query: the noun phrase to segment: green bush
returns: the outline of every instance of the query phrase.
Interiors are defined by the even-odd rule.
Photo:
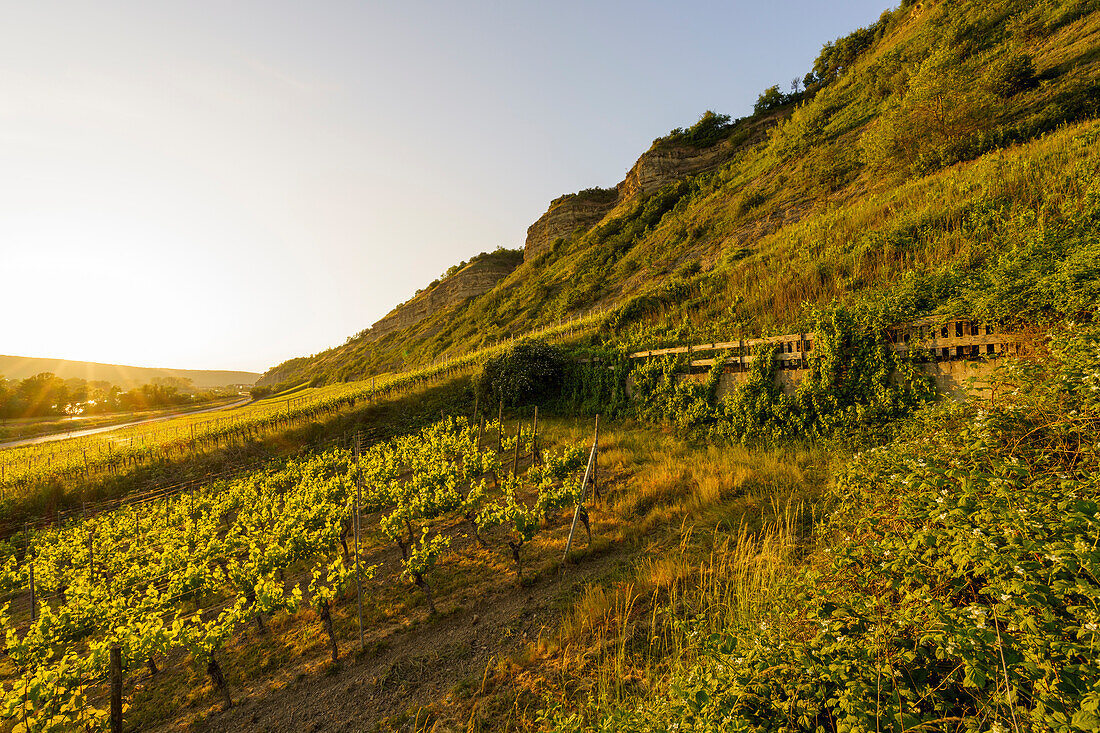
[[[988,78],[988,84],[991,92],[1002,98],[1009,98],[1022,91],[1033,88],[1039,84],[1031,55],[1024,53],[1018,53],[1007,57],[992,66],[989,71]]]
[[[671,146],[675,145],[702,148],[710,147],[727,138],[733,130],[739,124],[740,120],[732,122],[729,115],[720,114],[707,110],[694,125],[686,129],[680,128],[673,129],[666,137],[657,139],[654,144],[664,146]]]
[[[715,397],[724,362],[718,358],[705,385],[678,379],[687,366],[683,358],[648,359],[638,364],[630,374],[637,417],[656,422],[669,422],[692,434],[708,434],[740,443],[757,443],[788,439],[834,440],[852,447],[879,443],[890,438],[897,422],[934,397],[932,381],[888,347],[884,337],[886,317],[868,312],[855,314],[839,307],[814,316],[814,349],[808,359],[808,370],[794,395],[785,395],[775,383],[774,346],[758,347],[748,378],[719,402]]]
[[[478,396],[484,405],[502,402],[507,406],[523,404],[539,403],[560,394],[566,359],[560,349],[541,340],[529,339],[518,343],[510,349],[486,361],[477,383]]]
[[[754,106],[754,113],[759,114],[779,107],[787,103],[787,96],[780,91],[777,85],[765,89],[759,96]]]

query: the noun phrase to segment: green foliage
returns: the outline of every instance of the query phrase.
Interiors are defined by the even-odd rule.
[[[731,133],[741,120],[731,122],[730,116],[707,110],[696,123],[687,129],[675,128],[666,136],[655,141],[655,145],[664,147],[681,146],[704,148],[710,147],[729,137]]]
[[[572,358],[565,361],[562,381],[560,405],[566,409],[593,414],[597,413],[609,417],[622,414],[630,407],[626,389],[627,375],[630,369],[630,360],[624,352],[615,352],[604,350],[571,351]]]
[[[844,37],[825,44],[814,63],[813,71],[814,81],[818,83],[831,81],[848,70],[876,41],[884,32],[890,20],[890,16],[885,16],[879,22],[869,27],[861,27]]]
[[[614,203],[618,196],[618,189],[613,187],[609,188],[591,187],[578,192],[574,195],[578,200],[609,204]]]
[[[762,345],[755,350],[747,376],[719,402],[716,394],[726,361],[719,357],[703,383],[683,378],[687,360],[668,357],[645,360],[630,372],[635,414],[646,420],[672,423],[688,433],[704,433],[743,443],[799,438],[837,441],[853,445],[878,443],[888,438],[895,422],[935,396],[930,379],[918,371],[910,361],[897,355],[885,341],[886,316],[870,311],[856,315],[839,306],[814,316],[813,350],[807,360],[807,372],[793,395],[784,394],[776,383],[775,346]]]
[[[538,403],[558,394],[564,370],[564,357],[560,349],[541,340],[529,339],[518,343],[510,349],[487,360],[484,365],[477,383],[478,396],[486,405],[501,402],[507,405]]]
[[[990,89],[993,93],[1002,98],[1009,98],[1020,92],[1033,88],[1038,85],[1034,63],[1031,55],[1026,53],[1017,53],[1006,57],[990,67],[987,78]]]
[[[721,410],[722,421],[715,431],[739,442],[757,442],[790,436],[793,431],[791,423],[792,402],[775,383],[776,367],[775,362],[776,346],[762,345],[755,349],[747,379],[722,401]]]
[[[831,513],[816,527],[817,540],[808,561],[768,580],[773,601],[755,613],[729,616],[723,629],[709,625],[710,609],[693,616],[670,603],[653,612],[674,618],[684,638],[683,662],[642,694],[595,712],[592,730],[668,731],[675,720],[680,730],[894,730],[1091,731],[1100,726],[1100,583],[1098,579],[1100,522],[1100,326],[1072,327],[1054,335],[1050,360],[1006,369],[999,397],[978,407],[946,405],[920,412],[894,443],[857,454],[834,483]]]
[[[754,106],[754,113],[760,114],[782,106],[788,102],[787,96],[780,91],[778,85],[773,85],[760,94]]]

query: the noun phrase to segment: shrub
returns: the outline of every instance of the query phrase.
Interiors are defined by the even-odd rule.
[[[709,147],[716,144],[726,138],[733,129],[737,126],[739,121],[732,122],[729,115],[721,114],[708,110],[701,117],[694,125],[687,129],[675,128],[667,136],[654,142],[660,145],[680,145],[701,148]]]
[[[529,339],[520,342],[507,351],[491,358],[485,363],[477,384],[479,398],[487,404],[500,401],[508,405],[540,402],[557,395],[560,391],[565,359],[560,349],[540,340]]]
[[[754,113],[759,114],[781,106],[787,102],[787,97],[779,89],[777,85],[768,88],[760,94],[754,106]]]
[[[1038,82],[1032,57],[1025,53],[1018,53],[1010,56],[993,65],[990,69],[988,76],[988,85],[991,92],[1002,98],[1009,98],[1020,92],[1037,86]]]

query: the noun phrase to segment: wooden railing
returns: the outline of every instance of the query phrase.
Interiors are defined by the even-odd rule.
[[[887,340],[891,348],[904,355],[914,348],[924,349],[927,361],[971,360],[1019,353],[1020,343],[1017,336],[1002,332],[995,326],[962,319],[942,322],[925,319],[888,329]],[[629,355],[631,359],[640,359],[668,355],[687,354],[691,367],[711,367],[718,361],[715,352],[726,352],[726,368],[735,371],[747,370],[753,361],[755,348],[761,345],[774,344],[778,347],[774,355],[779,369],[802,369],[814,346],[813,335],[800,333],[752,339],[674,347],[634,352]],[[696,354],[712,356],[696,359],[691,358]]]

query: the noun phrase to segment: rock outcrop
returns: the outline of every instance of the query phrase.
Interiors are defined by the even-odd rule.
[[[730,159],[735,149],[727,140],[707,148],[654,146],[640,157],[617,188],[620,202],[634,199],[657,190],[667,184],[688,176],[715,169]]]
[[[524,252],[524,262],[551,248],[555,241],[560,238],[567,238],[579,227],[587,230],[600,221],[616,204],[618,198],[617,189],[602,190],[596,189],[599,193],[595,195],[585,192],[562,196],[552,202],[547,212],[528,228]]]
[[[468,298],[480,295],[490,290],[518,266],[519,260],[489,256],[483,259],[474,261],[456,273],[420,293],[410,300],[398,306],[362,334],[364,341],[371,342],[380,339],[390,333],[410,327],[436,313],[454,307]]]
[[[657,144],[641,156],[615,189],[592,189],[575,194],[569,194],[554,200],[547,211],[528,229],[524,252],[524,261],[528,261],[551,248],[558,238],[568,239],[579,227],[586,231],[598,223],[617,206],[657,190],[666,184],[691,175],[716,168],[731,157],[734,149],[727,140],[707,148],[698,148],[686,146],[664,146]]]
[[[767,130],[790,113],[788,107],[769,114],[741,120],[735,124],[736,134],[707,147],[679,144],[671,137],[656,140],[649,150],[642,154],[628,172],[624,180],[613,189],[593,189],[560,197],[552,202],[548,210],[528,229],[523,260],[528,261],[549,249],[558,238],[568,239],[579,227],[587,230],[599,223],[606,215],[619,206],[649,194],[668,184],[686,177],[716,169],[728,161],[739,151],[764,139]]]

